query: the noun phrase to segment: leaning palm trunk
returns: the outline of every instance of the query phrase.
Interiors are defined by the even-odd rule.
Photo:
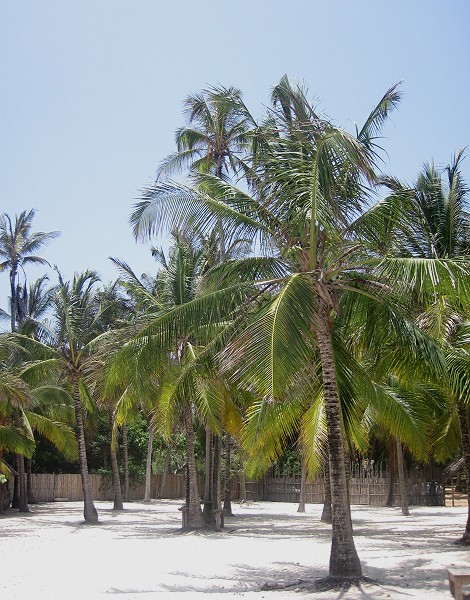
[[[77,438],[79,454],[79,460],[83,494],[84,500],[84,517],[86,522],[92,524],[98,522],[98,513],[93,503],[92,494],[87,462],[84,428],[79,392],[78,379],[76,375],[73,378],[73,394],[75,414],[77,429]]]
[[[204,527],[204,519],[201,508],[200,499],[197,481],[197,476],[196,463],[194,449],[194,433],[192,419],[191,407],[189,404],[185,412],[184,421],[186,437],[187,455],[188,481],[188,497],[187,501],[188,517],[188,528],[195,529]]]
[[[144,502],[150,502],[151,498],[151,473],[152,457],[153,443],[154,433],[153,428],[149,424],[148,431],[148,441],[146,463],[145,490]]]
[[[465,463],[465,467],[467,486],[468,513],[465,531],[462,537],[459,541],[466,545],[470,545],[470,435],[468,417],[468,406],[460,397],[457,401],[457,408],[462,441],[462,451]]]
[[[400,440],[396,437],[397,462],[399,481],[400,499],[402,514],[404,516],[409,516],[408,500],[408,496],[406,487],[406,483],[403,452],[402,446]]]
[[[114,499],[114,503],[113,510],[123,510],[123,504],[119,471],[117,459],[117,454],[116,449],[111,440],[111,445],[110,450],[112,470],[113,481]],[[112,434],[114,426],[114,419],[111,411],[109,414],[109,421],[111,436],[112,438]]]
[[[320,299],[317,323],[317,343],[321,360],[329,456],[332,506],[332,543],[330,557],[329,573],[331,577],[349,578],[362,576],[361,564],[354,544],[346,475],[344,446],[341,422],[341,415],[335,368],[329,307]]]
[[[305,513],[306,507],[306,492],[307,470],[307,463],[305,457],[303,457],[302,460],[301,476],[300,491],[299,503],[297,511],[301,513]]]

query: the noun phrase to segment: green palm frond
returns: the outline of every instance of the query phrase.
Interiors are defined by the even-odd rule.
[[[165,228],[172,230],[182,230],[206,233],[214,229],[218,222],[219,217],[223,219],[227,226],[239,227],[242,234],[246,237],[257,237],[264,228],[255,218],[246,215],[232,207],[221,199],[215,198],[203,192],[178,183],[169,181],[155,184],[143,190],[142,200],[134,205],[130,220],[135,238],[139,240],[151,239],[154,235],[158,235]]]
[[[28,458],[31,458],[35,446],[34,441],[23,429],[17,427],[5,425],[0,425],[0,449],[4,452],[10,452],[20,454]]]
[[[287,442],[295,440],[298,435],[304,409],[301,403],[295,402],[274,403],[266,400],[257,400],[247,409],[245,425],[242,432],[243,446],[247,452],[248,458],[246,467],[247,475],[257,477],[267,470],[284,452]]]
[[[446,361],[449,371],[449,375],[453,392],[457,398],[462,398],[465,402],[470,403],[470,352],[467,350],[455,348],[447,354]]]
[[[26,416],[32,429],[50,441],[64,457],[66,460],[75,461],[78,459],[78,447],[74,431],[68,426],[61,422],[52,420],[42,415],[32,412],[26,411]]]
[[[286,390],[298,380],[298,374],[311,359],[312,345],[311,319],[315,307],[315,297],[312,291],[310,277],[296,274],[286,279],[280,292],[270,301],[250,318],[248,326],[238,339],[229,346],[222,359],[225,367],[231,369],[234,378],[242,381],[244,386],[265,397],[282,399]]]

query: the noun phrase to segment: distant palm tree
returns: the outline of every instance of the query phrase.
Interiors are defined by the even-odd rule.
[[[18,270],[28,264],[49,264],[46,260],[34,254],[39,249],[50,240],[56,238],[60,233],[56,232],[42,233],[44,232],[31,233],[32,223],[36,212],[32,209],[28,212],[24,211],[16,217],[13,225],[11,218],[6,214],[0,215],[0,255],[4,260],[0,264],[0,271],[9,270],[10,288],[10,315],[12,332],[16,330],[17,320],[17,284]]]
[[[235,88],[212,87],[195,94],[189,95],[184,102],[184,111],[188,119],[188,125],[178,129],[175,136],[178,151],[163,160],[158,171],[158,176],[180,172],[185,166],[193,172],[209,172],[220,178],[227,178],[230,172],[235,174],[244,166],[243,159],[249,145],[249,132],[254,124],[241,99],[241,91]]]

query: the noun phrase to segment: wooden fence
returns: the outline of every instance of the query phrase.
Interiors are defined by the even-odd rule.
[[[81,478],[80,474],[31,474],[31,482],[32,496],[35,502],[47,502],[65,498],[70,501],[83,501]],[[90,478],[94,500],[113,500],[113,494],[112,477],[105,475],[90,474]],[[185,498],[185,478],[181,475],[167,474],[165,480],[162,497],[167,498]],[[145,483],[133,480],[130,485],[129,500],[141,500],[145,495]],[[161,484],[162,475],[152,475],[151,482],[151,497],[156,498]]]
[[[390,477],[351,478],[349,489],[351,505],[385,506],[390,496],[393,506],[399,505],[400,499],[398,483],[394,483],[391,490]],[[300,478],[284,476],[286,477],[266,478],[260,481],[246,483],[247,495],[248,500],[262,500],[284,502],[299,502],[300,494]],[[444,487],[436,482],[429,482],[413,480],[408,480],[407,485],[409,505],[424,506],[428,505],[439,506],[444,506]],[[306,503],[323,503],[325,496],[325,482],[320,478],[306,484]]]
[[[71,501],[79,501],[83,499],[80,474],[32,474],[31,478],[33,498],[36,503],[64,499]],[[284,502],[298,502],[300,494],[300,477],[283,477],[267,478],[254,482],[246,482],[247,500],[262,500]],[[350,478],[350,499],[352,504],[375,506],[385,506],[390,494],[390,477],[380,477]],[[434,482],[409,480],[407,485],[410,505],[444,505],[444,487]],[[95,500],[113,500],[112,477],[103,475],[90,475],[93,494]],[[185,497],[185,479],[183,475],[167,474],[161,497],[178,499]],[[315,481],[307,483],[307,503],[324,503],[325,486],[323,478],[319,477]],[[129,500],[141,500],[145,494],[145,484],[139,481],[131,481]],[[161,485],[162,475],[151,475],[151,497],[156,498]],[[392,505],[399,505],[399,493],[398,484],[393,484],[392,493]],[[238,483],[232,481],[232,499],[238,498]],[[201,495],[203,490],[203,482],[202,477],[199,483]]]

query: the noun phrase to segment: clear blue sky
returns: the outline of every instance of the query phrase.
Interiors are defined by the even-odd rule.
[[[147,245],[135,244],[127,220],[139,189],[152,181],[159,161],[174,150],[174,130],[183,123],[182,102],[186,95],[212,84],[239,86],[253,114],[261,116],[271,89],[284,73],[307,83],[318,107],[338,124],[351,130],[355,121],[360,123],[389,86],[403,79],[403,102],[386,129],[384,144],[389,156],[383,170],[412,182],[424,161],[434,159],[437,164],[448,164],[455,150],[470,143],[469,113],[470,1],[398,0],[331,0],[322,3],[315,0],[238,0],[160,1],[82,0],[74,2],[59,0],[2,0],[0,30],[0,210],[11,215],[33,207],[37,209],[34,231],[60,230],[63,234],[42,252],[49,261],[58,265],[66,278],[88,267],[98,270],[105,282],[117,277],[108,255],[126,260],[139,273],[154,268]],[[0,275],[0,303],[5,306],[8,293],[8,276]],[[470,155],[464,163],[464,174],[470,184]],[[31,270],[30,279],[41,274]]]

